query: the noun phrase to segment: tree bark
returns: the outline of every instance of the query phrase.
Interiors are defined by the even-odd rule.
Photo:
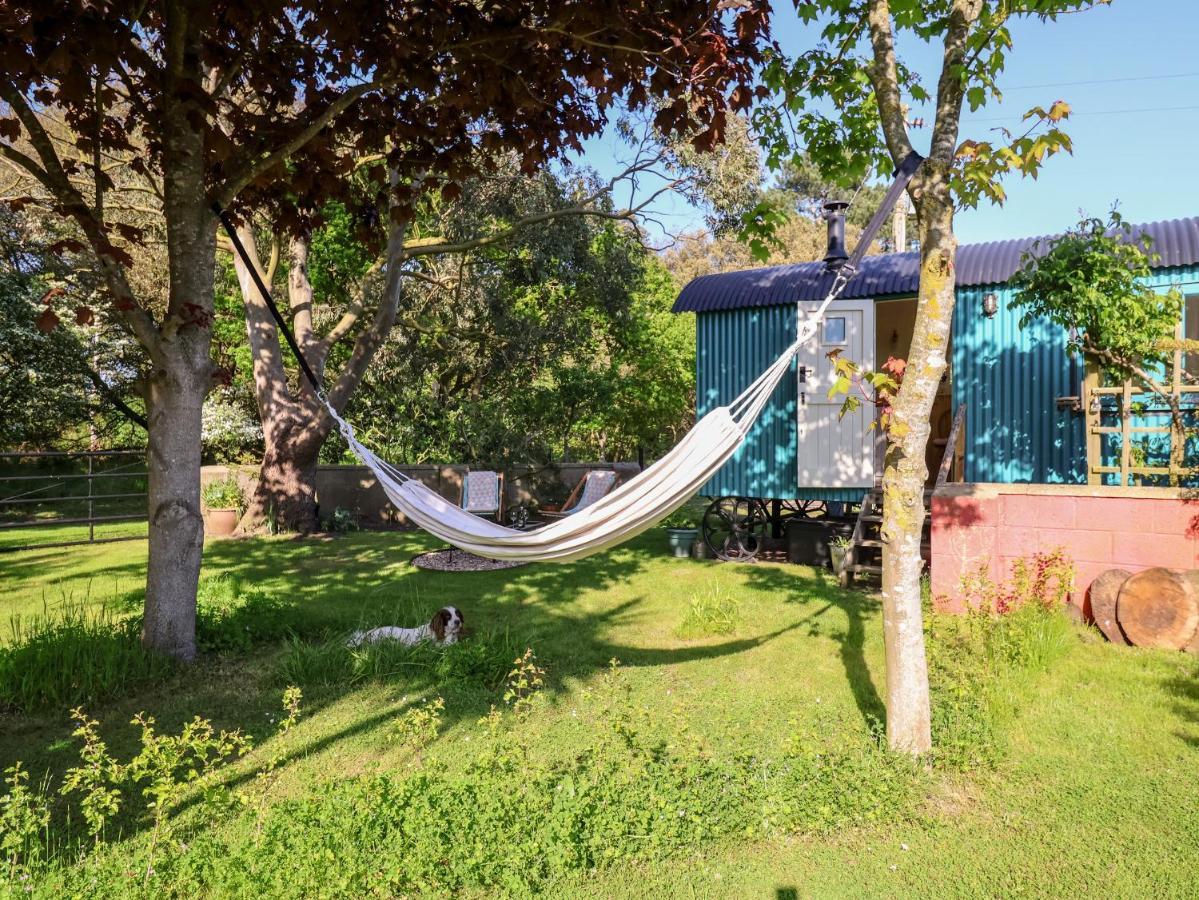
[[[212,385],[213,367],[210,356],[212,310],[214,305],[215,222],[205,202],[203,116],[194,97],[199,55],[198,39],[184,9],[171,7],[172,26],[168,31],[164,93],[172,99],[164,104],[164,215],[167,235],[169,290],[167,315],[157,334],[161,350],[147,384],[149,554],[142,640],[146,647],[188,662],[195,657],[196,598],[204,536],[200,505],[201,407]]]
[[[248,255],[248,263],[234,253],[234,262],[246,310],[247,330],[253,356],[255,394],[264,434],[264,453],[255,490],[238,527],[244,533],[260,530],[267,520],[304,534],[319,527],[315,479],[319,453],[332,428],[332,422],[310,386],[301,378],[295,390],[289,385],[277,327],[249,272],[252,265],[269,288],[269,280],[258,257],[253,230],[243,225],[237,233]],[[381,298],[370,322],[358,333],[350,355],[327,394],[331,405],[342,411],[363,378],[370,363],[395,323],[403,286],[405,221],[397,217],[392,219],[384,262],[386,276]],[[289,241],[288,303],[297,342],[318,379],[324,379],[329,349],[348,335],[360,321],[365,307],[361,296],[324,337],[318,340],[313,325],[313,291],[308,274],[308,238],[302,234]]]
[[[887,683],[887,743],[894,750],[918,754],[931,750],[930,704],[920,581],[924,569],[921,548],[925,512],[924,491],[927,478],[926,448],[931,433],[930,417],[944,370],[955,298],[953,270],[956,244],[952,231],[952,204],[936,204],[926,196],[920,218],[921,270],[918,305],[911,349],[901,388],[895,399],[883,477],[883,606]]]
[[[273,523],[280,527],[306,534],[319,528],[318,501],[316,490],[316,474],[320,450],[329,432],[323,417],[317,420],[299,418],[300,412],[294,403],[286,409],[277,408],[268,424],[264,425],[264,451],[257,482],[238,528],[246,533],[261,529],[264,523]]]
[[[944,370],[954,306],[956,241],[953,231],[953,202],[948,178],[956,150],[963,93],[960,67],[965,57],[967,40],[981,12],[982,0],[953,0],[945,32],[943,65],[938,85],[936,115],[929,154],[908,190],[916,209],[920,240],[921,268],[914,333],[902,384],[894,402],[883,476],[883,602],[887,687],[887,736],[890,749],[919,755],[931,749],[930,704],[920,581],[923,569],[921,546],[925,513],[923,494],[927,474],[926,451],[931,431],[930,416]],[[907,134],[889,0],[871,0],[865,12],[873,56],[870,74],[887,148],[896,165],[913,150]]]

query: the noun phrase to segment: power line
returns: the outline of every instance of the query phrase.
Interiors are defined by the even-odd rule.
[[[1135,114],[1161,112],[1188,111],[1199,110],[1199,105],[1185,105],[1183,106],[1146,107],[1124,109],[1083,111],[1071,111],[1069,118],[1073,119],[1080,116],[1094,116]],[[983,118],[970,119],[970,123],[1012,122],[1014,117],[989,117]]]
[[[1184,73],[1120,77],[1107,79],[1084,80],[1071,82],[1062,82],[1020,85],[1005,87],[1001,89],[1005,91],[1066,87],[1133,82],[1199,77],[1199,72],[1188,72]]]

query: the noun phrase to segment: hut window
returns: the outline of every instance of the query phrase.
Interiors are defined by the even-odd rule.
[[[828,344],[842,344],[846,343],[846,319],[843,317],[829,317],[824,320],[824,334],[823,343]],[[1199,300],[1198,296],[1195,300]]]
[[[1185,297],[1184,308],[1184,322],[1183,337],[1188,340],[1199,340],[1199,294],[1190,294]],[[1193,376],[1199,377],[1199,353],[1187,353],[1184,357],[1184,368],[1187,373]]]

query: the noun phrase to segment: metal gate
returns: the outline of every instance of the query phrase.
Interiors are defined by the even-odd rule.
[[[145,529],[132,529],[126,524],[147,521],[147,476],[144,450],[109,450],[84,452],[22,452],[0,453],[0,552],[146,539]],[[35,540],[44,534],[45,540]]]

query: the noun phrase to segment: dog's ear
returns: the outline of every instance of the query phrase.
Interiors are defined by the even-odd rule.
[[[438,641],[443,641],[445,637],[445,629],[451,617],[449,611],[442,607],[434,616],[430,622],[430,628]]]

